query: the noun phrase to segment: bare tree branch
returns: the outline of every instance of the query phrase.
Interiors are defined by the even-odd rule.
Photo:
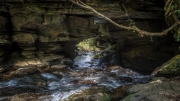
[[[100,13],[91,7],[86,4],[80,0],[68,0],[74,4],[86,9],[91,11],[95,13],[96,15],[101,17],[114,25],[118,27],[123,29],[130,30],[138,32],[141,36],[160,36],[167,35],[168,32],[172,30],[177,26],[180,24],[180,22],[178,18],[175,14],[173,14],[174,22],[174,24],[165,30],[161,32],[150,32],[142,30],[135,26],[136,25],[130,26],[125,26],[117,23],[112,20],[106,16]],[[172,0],[168,0],[170,1]]]

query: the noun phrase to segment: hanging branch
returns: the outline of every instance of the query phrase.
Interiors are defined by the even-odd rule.
[[[160,36],[167,35],[168,32],[172,30],[177,26],[180,24],[180,22],[178,18],[175,14],[172,14],[174,19],[174,24],[165,30],[161,32],[150,32],[142,30],[135,26],[136,25],[130,26],[125,26],[117,23],[112,20],[106,16],[100,13],[93,8],[89,6],[80,0],[68,0],[71,2],[76,5],[91,11],[95,13],[96,15],[101,17],[114,25],[118,27],[123,29],[130,30],[138,32],[141,36]]]

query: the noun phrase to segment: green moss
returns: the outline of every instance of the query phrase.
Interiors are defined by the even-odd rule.
[[[129,94],[128,96],[121,100],[119,101],[130,101],[130,98],[131,100],[133,96],[134,98],[134,94]]]
[[[102,97],[101,97],[99,101],[111,101],[111,98],[109,94],[104,93]]]
[[[94,55],[94,59],[99,59],[101,56],[102,55],[98,53]]]
[[[99,51],[100,49],[95,46],[95,39],[93,38],[88,38],[90,39],[86,39],[82,41],[78,44],[76,46],[78,47],[79,51]]]
[[[174,75],[180,73],[180,55],[178,55],[174,57],[170,60],[159,67],[153,72],[156,73],[164,75]]]

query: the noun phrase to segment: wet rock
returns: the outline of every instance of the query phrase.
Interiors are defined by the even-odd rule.
[[[140,75],[140,74],[129,69],[125,69],[121,67],[116,65],[117,66],[111,66],[107,67],[106,71],[112,75],[119,76],[128,76],[129,77],[136,76]]]
[[[157,69],[153,71],[151,75],[155,75],[156,76],[160,75],[169,76],[174,76],[180,73],[180,55],[177,55],[175,56],[167,62],[158,67]]]
[[[50,70],[58,70],[63,69],[69,67],[68,65],[52,65],[50,68]]]
[[[71,81],[70,84],[80,84],[83,85],[81,84],[86,85],[96,85],[97,83],[93,80],[73,80],[75,81]]]
[[[133,78],[129,77],[124,77],[122,76],[118,78],[121,82],[132,82],[133,80]]]
[[[110,95],[112,99],[112,101],[118,101],[120,99],[124,98],[126,96],[126,92],[125,91],[126,87],[125,86],[121,86],[119,87],[118,87],[114,89],[113,90],[111,94],[110,92]]]
[[[87,101],[85,100],[92,101],[110,101],[111,99],[110,94],[109,96],[110,90],[110,88],[104,87],[98,87],[94,86],[96,87],[92,87],[88,89],[81,90],[74,94],[69,97],[68,99],[64,100],[59,100],[62,101]]]
[[[21,94],[17,94],[10,97],[6,97],[2,99],[4,100],[7,101],[38,101],[38,100],[40,96],[40,94],[36,93],[25,93]]]
[[[36,67],[32,67],[26,66],[27,67],[23,67],[19,68],[15,71],[16,75],[21,75],[19,76],[23,75],[26,75],[35,73],[38,69]]]
[[[43,73],[40,75],[44,78],[43,79],[50,81],[60,81],[58,80],[62,79],[63,76],[61,75],[48,73]]]
[[[180,100],[180,88],[179,84],[180,86],[180,81],[178,80],[170,80],[162,78],[156,78],[150,82],[146,84],[139,84],[130,86],[126,91],[129,95],[122,100],[120,101],[176,101]]]
[[[61,64],[70,65],[74,64],[73,63],[73,61],[72,60],[68,58],[64,58],[63,60],[62,58]]]

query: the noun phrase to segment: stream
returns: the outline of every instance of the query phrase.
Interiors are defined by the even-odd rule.
[[[136,72],[129,69],[125,69],[119,66],[115,66],[103,67],[99,65],[100,59],[94,59],[94,53],[92,52],[88,52],[83,54],[79,55],[74,59],[74,63],[72,67],[65,68],[61,71],[59,71],[55,73],[47,72],[31,75],[15,78],[6,81],[0,82],[0,100],[3,101],[9,101],[8,98],[17,94],[28,93],[34,93],[38,94],[39,98],[38,97],[39,101],[60,101],[66,99],[71,95],[81,90],[91,88],[89,87],[96,86],[104,86],[109,87],[113,89],[118,87],[121,86],[132,84],[145,83],[147,82],[152,78],[148,75],[142,75]]]

